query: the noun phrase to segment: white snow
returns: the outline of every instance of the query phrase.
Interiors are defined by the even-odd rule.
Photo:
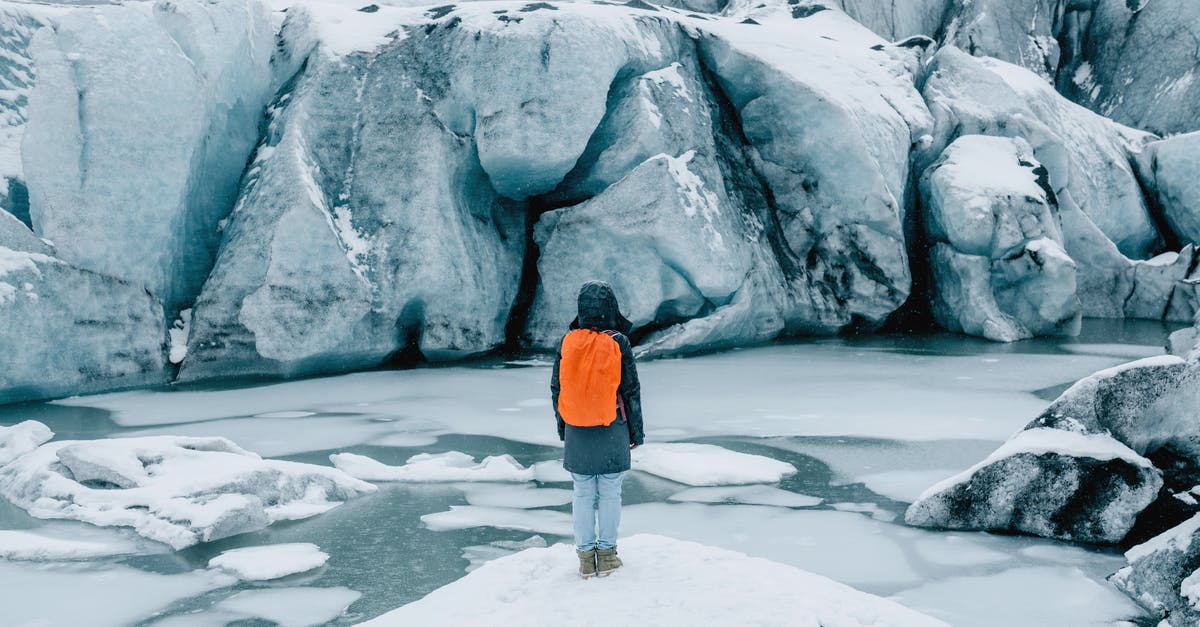
[[[446,482],[490,481],[509,482],[531,481],[534,477],[532,469],[524,467],[509,455],[490,456],[477,463],[471,455],[457,451],[436,454],[422,453],[409,458],[404,466],[390,466],[365,456],[347,453],[339,453],[330,456],[330,460],[337,468],[356,478],[371,481]]]
[[[958,472],[958,469],[930,469],[926,470],[900,470],[864,475],[856,478],[856,481],[863,483],[872,492],[896,501],[911,503],[932,484]]]
[[[1189,603],[1195,607],[1200,607],[1200,568],[1191,574],[1182,581],[1180,587],[1181,594]]]
[[[299,573],[306,572],[323,566],[330,556],[313,543],[286,543],[233,549],[225,551],[210,560],[208,566],[222,570],[236,576],[240,579],[256,581],[276,579]]]
[[[671,495],[668,500],[679,502],[724,503],[786,507],[811,507],[821,504],[824,499],[792,492],[771,486],[760,485],[750,486],[710,487],[691,488]]]
[[[250,617],[268,620],[282,627],[308,627],[327,623],[339,617],[362,595],[358,592],[344,587],[292,587],[273,589],[258,589],[241,591],[216,604],[215,608]]]
[[[428,528],[434,531],[444,531],[486,527],[519,531],[567,536],[572,534],[572,521],[570,513],[537,509],[523,509],[467,505],[469,506],[451,506],[450,510],[423,515],[420,520]]]
[[[264,528],[274,521],[307,517],[329,510],[347,499],[373,491],[377,488],[329,467],[259,458],[223,438],[157,437],[52,442],[0,468],[0,495],[39,518],[78,520],[101,526],[132,527],[138,534],[179,549],[201,542]]]
[[[1134,546],[1125,552],[1125,558],[1131,563],[1158,551],[1170,548],[1185,552],[1189,550],[1192,536],[1200,529],[1200,514],[1196,514],[1186,521],[1141,544]]]
[[[883,509],[875,503],[863,502],[858,503],[844,502],[829,504],[833,509],[839,511],[867,514],[875,520],[886,522],[893,522],[898,516],[896,513],[887,511]]]
[[[795,466],[767,457],[736,452],[713,445],[684,443],[665,444],[649,443],[634,449],[632,453],[632,468],[681,483],[694,486],[711,486],[777,482],[783,478],[796,472]]]
[[[563,460],[552,460],[534,463],[532,468],[535,481],[546,483],[571,482],[572,478],[569,472],[567,472],[563,466]]]
[[[10,463],[18,457],[36,449],[40,445],[52,439],[54,433],[45,425],[36,421],[28,420],[9,427],[0,427],[0,466]]]
[[[497,625],[550,625],[569,620],[573,626],[627,624],[675,626],[693,624],[886,626],[937,626],[943,623],[893,603],[789,566],[717,548],[655,535],[639,535],[623,540],[620,549],[625,565],[619,573],[602,581],[581,581],[575,572],[577,561],[569,545],[530,549],[489,563],[458,581],[365,624],[374,626],[435,624],[462,625],[478,623],[482,617]]]

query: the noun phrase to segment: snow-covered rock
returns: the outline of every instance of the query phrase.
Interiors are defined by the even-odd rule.
[[[1196,42],[1200,34],[1200,6],[1193,2],[1168,2],[1141,0],[1091,0],[1075,4],[1080,26],[1066,38],[1078,40],[1078,62],[1064,67],[1060,76],[1060,87],[1075,100],[1119,122],[1158,133],[1178,133],[1200,129],[1200,61],[1196,55]]]
[[[929,73],[923,92],[934,118],[933,142],[918,153],[918,162],[931,163],[958,135],[975,134],[1019,137],[1030,143],[1035,157],[1048,170],[1048,181],[1061,209],[1078,209],[1128,257],[1143,259],[1156,250],[1161,240],[1146,205],[1130,159],[1153,136],[1118,125],[1063,98],[1042,78],[1024,69],[995,59],[976,58],[950,45],[939,50],[930,63]],[[1080,261],[1072,246],[1071,225],[1063,220],[1068,254]]]
[[[1190,519],[1142,544],[1132,547],[1125,555],[1130,564],[1112,576],[1111,581],[1141,604],[1166,620],[1162,623],[1174,627],[1184,627],[1200,623],[1200,596],[1197,584],[1200,577],[1196,574],[1200,569],[1200,513]]]
[[[1046,181],[1046,169],[1033,157],[1031,148],[1023,139],[964,134],[953,141],[921,178],[927,234],[932,244],[933,314],[943,327],[998,341],[1013,341],[1039,335],[1076,334],[1080,326],[1081,308],[1076,294],[1076,263],[1062,249],[1063,234],[1053,213],[1057,203]]]
[[[78,520],[101,526],[131,527],[139,534],[177,549],[266,527],[274,521],[309,517],[328,510],[353,497],[374,491],[375,487],[332,468],[293,462],[262,459],[223,438],[155,436],[138,438],[52,442],[22,456],[0,470],[0,495],[37,518]]]
[[[1155,499],[1162,484],[1160,473],[1150,462],[1109,436],[1042,428],[1022,430],[988,458],[964,472],[929,488],[908,509],[904,518],[909,525],[953,529],[981,529],[1014,531],[1079,542],[1118,542],[1131,530],[1137,515]]]
[[[32,420],[28,420],[9,427],[0,427],[0,466],[6,465],[18,457],[36,449],[40,445],[52,439],[53,433],[45,424]]]
[[[272,91],[269,63],[274,46],[273,29],[267,9],[257,1],[198,2],[193,0],[101,6],[74,11],[58,19],[55,28],[38,31],[29,46],[39,74],[29,99],[29,120],[23,139],[22,158],[29,191],[31,221],[35,232],[56,242],[60,256],[71,263],[146,287],[171,309],[191,303],[208,272],[219,241],[217,225],[233,205],[246,161],[257,140],[262,111]]]
[[[0,351],[4,356],[4,366],[0,370],[0,403],[65,395],[107,388],[145,385],[164,381],[163,314],[161,302],[139,286],[72,265],[55,256],[52,248],[11,215],[0,210],[0,321]]]
[[[638,535],[620,540],[620,550],[625,566],[601,584],[579,580],[573,548],[563,543],[546,548],[532,548],[489,562],[461,579],[420,599],[363,624],[375,627],[431,623],[472,624],[486,616],[488,622],[513,626],[553,624],[568,616],[576,625],[610,625],[616,623],[651,625],[715,624],[881,626],[945,626],[942,622],[889,601],[790,566],[717,548],[655,535]],[[580,607],[604,609],[580,612]]]
[[[436,482],[463,482],[480,481],[519,482],[535,480],[533,468],[524,467],[510,455],[490,456],[477,463],[471,455],[457,451],[436,454],[422,453],[409,458],[404,466],[391,466],[365,456],[348,453],[331,454],[330,460],[337,468],[358,479],[370,481]]]
[[[285,543],[226,550],[209,561],[208,566],[228,572],[243,580],[258,581],[275,579],[309,571],[321,567],[327,562],[329,555],[320,550],[317,545],[309,543]]]
[[[1096,373],[1069,388],[1037,418],[986,459],[963,473],[930,487],[907,509],[906,520],[909,524],[943,528],[1008,530],[1077,541],[1118,543],[1130,531],[1138,515],[1158,496],[1164,474],[1145,457],[1167,447],[1178,455],[1200,462],[1200,428],[1195,421],[1195,408],[1200,406],[1200,364],[1160,355]]]
[[[1138,160],[1139,172],[1146,186],[1154,195],[1166,221],[1176,237],[1184,243],[1200,244],[1200,131],[1172,137],[1146,145]]]
[[[717,486],[762,483],[775,483],[786,477],[796,473],[796,468],[789,463],[762,456],[736,452],[715,445],[686,443],[651,443],[640,446],[632,451],[632,468],[691,486]]]

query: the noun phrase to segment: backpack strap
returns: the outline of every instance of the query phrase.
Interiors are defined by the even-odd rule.
[[[617,406],[620,423],[627,423],[627,416],[624,401],[618,389],[617,398]],[[612,330],[604,330],[603,333],[615,339],[615,338],[620,332]]]

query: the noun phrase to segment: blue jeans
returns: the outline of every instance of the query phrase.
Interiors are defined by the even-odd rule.
[[[571,474],[574,482],[573,517],[575,542],[579,551],[588,551],[594,549],[608,549],[616,546],[620,518],[621,498],[621,489],[624,472],[610,474],[592,475]]]

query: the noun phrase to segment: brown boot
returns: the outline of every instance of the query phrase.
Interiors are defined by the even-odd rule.
[[[614,547],[609,549],[600,549],[596,551],[597,563],[597,574],[602,577],[610,574],[623,565],[621,560],[617,555],[617,549]]]
[[[597,550],[591,550],[589,551],[576,551],[580,561],[579,575],[584,579],[589,579],[597,574]]]

